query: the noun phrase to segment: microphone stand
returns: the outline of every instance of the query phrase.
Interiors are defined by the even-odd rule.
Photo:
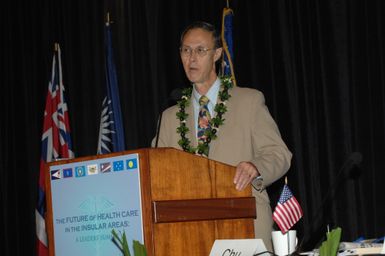
[[[159,138],[160,128],[162,119],[163,111],[161,111],[159,115],[159,119],[158,119],[156,131],[157,131],[156,134],[155,148],[158,148],[158,144]]]
[[[182,94],[182,89],[180,88],[176,88],[171,92],[169,96],[163,104],[160,112],[156,130],[156,137],[155,144],[155,148],[159,147],[158,146],[159,137],[161,124],[162,120],[163,110],[167,107],[169,102],[171,101],[173,102],[177,101],[181,98]]]
[[[349,157],[344,163],[338,172],[336,180],[329,188],[320,205],[312,219],[313,220],[312,224],[317,223],[319,216],[320,212],[324,213],[325,209],[324,208],[326,204],[329,200],[332,200],[336,191],[336,186],[341,184],[345,179],[351,175],[350,171],[354,166],[359,164],[362,160],[362,155],[358,152],[352,152]],[[316,229],[313,229],[313,225],[311,225],[309,231],[305,232],[305,234],[301,242],[297,248],[297,251],[301,251],[303,249],[308,250],[312,250],[320,241],[325,231],[323,226],[325,221],[322,221],[317,227]],[[309,232],[313,232],[311,239]],[[328,219],[331,216],[327,215]]]

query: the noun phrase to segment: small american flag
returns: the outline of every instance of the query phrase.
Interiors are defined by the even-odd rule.
[[[283,233],[285,233],[303,216],[303,212],[301,206],[293,195],[289,188],[287,184],[285,184],[283,189],[276,207],[273,214],[273,218]]]

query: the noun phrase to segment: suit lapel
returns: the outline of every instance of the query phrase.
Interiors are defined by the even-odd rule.
[[[228,101],[226,103],[227,108],[227,112],[223,115],[224,120],[225,118],[224,124],[219,127],[217,134],[217,138],[210,143],[210,146],[209,157],[214,155],[217,153],[215,153],[218,147],[220,148],[221,138],[225,138],[223,137],[227,135],[225,134],[224,136],[223,134],[226,130],[228,127],[228,122],[231,118],[232,113],[231,111],[234,99],[234,97],[230,97]],[[234,90],[232,89],[229,90],[230,95],[233,95]]]

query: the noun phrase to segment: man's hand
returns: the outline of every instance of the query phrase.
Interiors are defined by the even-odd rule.
[[[250,162],[241,162],[237,165],[236,170],[236,172],[234,178],[234,184],[236,185],[236,189],[240,191],[244,189],[248,185],[249,185],[254,178],[260,175],[256,167]]]

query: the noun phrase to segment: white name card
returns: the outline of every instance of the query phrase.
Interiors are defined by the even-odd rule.
[[[252,256],[258,253],[265,252],[266,248],[262,240],[262,239],[223,239],[219,240],[215,240],[209,256]],[[270,255],[267,252],[266,255]]]

